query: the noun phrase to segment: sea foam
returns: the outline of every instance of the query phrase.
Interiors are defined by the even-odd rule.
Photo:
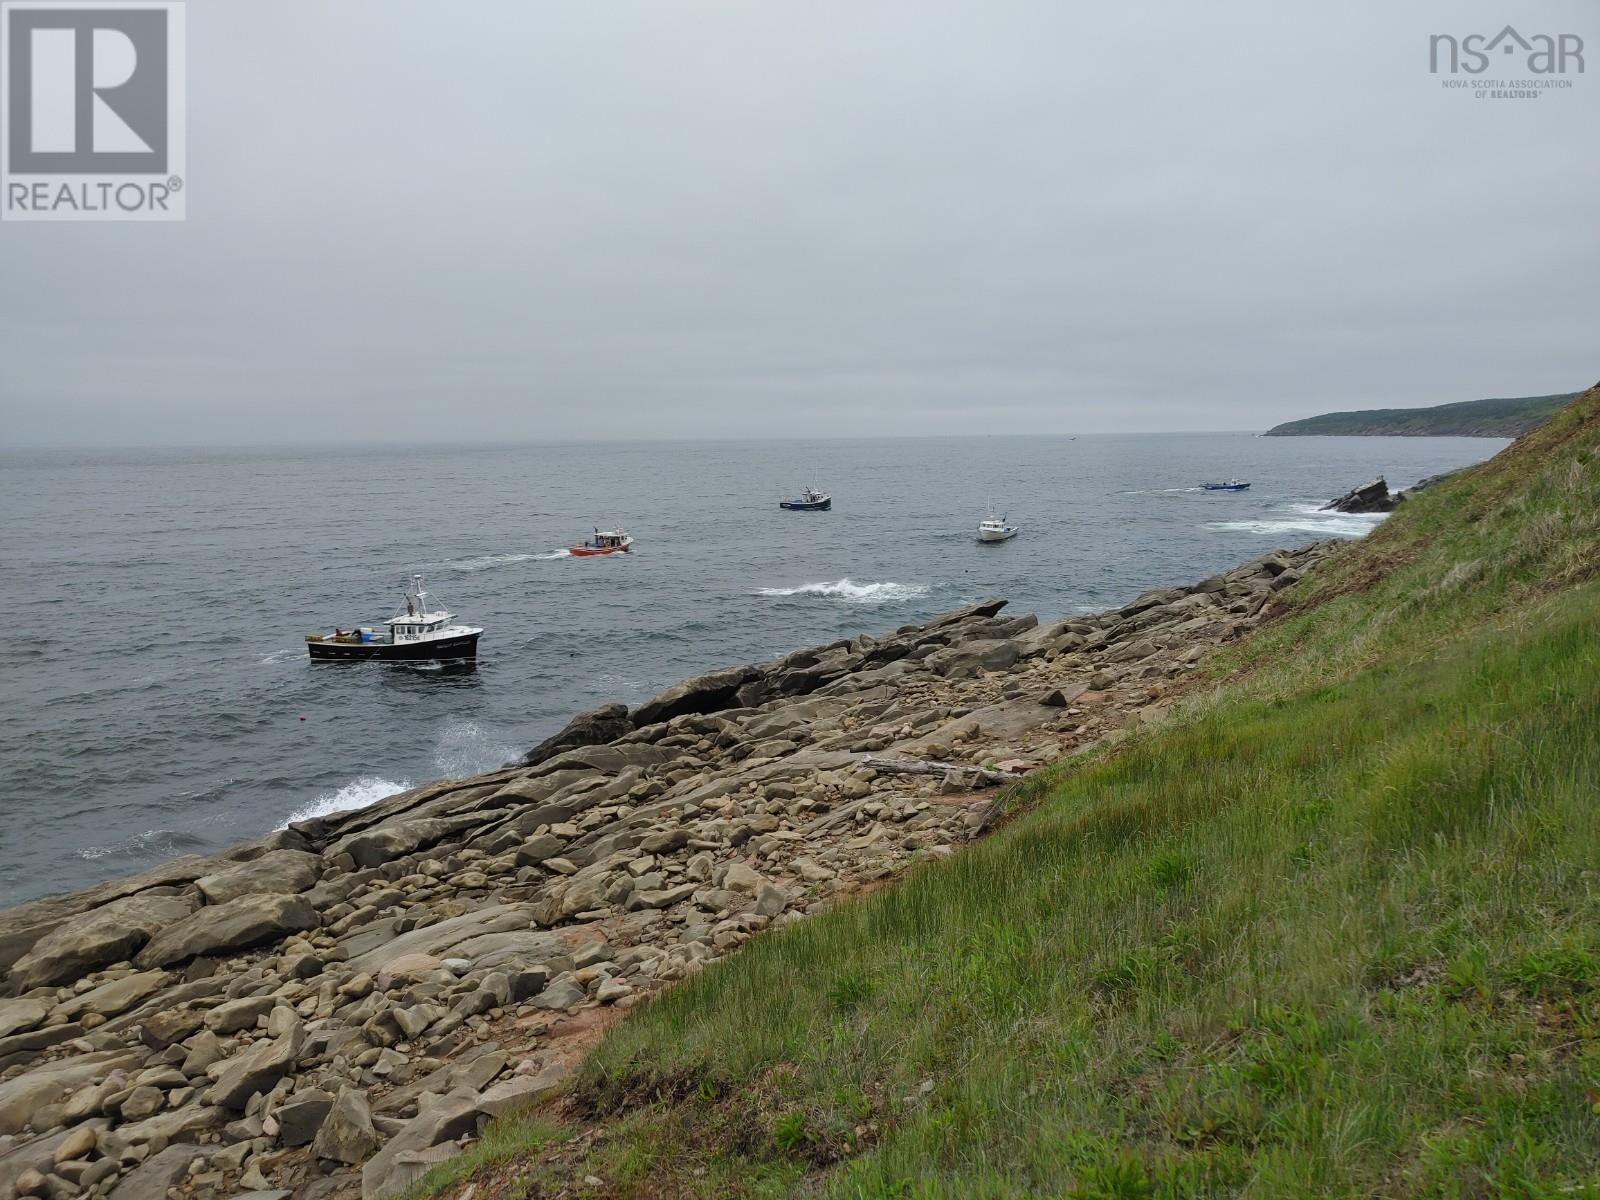
[[[396,782],[373,775],[359,778],[333,791],[323,793],[294,811],[278,828],[283,829],[292,823],[364,808],[388,797],[407,790],[412,786],[409,781]]]
[[[890,581],[882,582],[858,583],[846,578],[835,581],[810,583],[788,588],[757,588],[754,594],[766,597],[783,597],[814,596],[865,604],[881,604],[914,600],[927,596],[929,588],[922,585],[908,585]]]
[[[1281,534],[1308,534],[1352,538],[1364,536],[1388,515],[1383,513],[1357,514],[1322,511],[1318,506],[1310,504],[1297,504],[1289,506],[1292,516],[1275,517],[1267,516],[1255,519],[1208,523],[1206,528],[1275,536]]]

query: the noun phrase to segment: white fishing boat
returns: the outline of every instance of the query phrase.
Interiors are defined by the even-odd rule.
[[[1015,537],[1019,531],[1018,527],[1012,525],[1006,517],[995,517],[991,516],[980,522],[978,529],[978,539],[983,542],[1001,542]]]

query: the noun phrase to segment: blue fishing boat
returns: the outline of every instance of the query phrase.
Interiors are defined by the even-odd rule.
[[[1206,482],[1201,485],[1204,490],[1213,491],[1241,491],[1246,490],[1252,485],[1248,482],[1239,480],[1235,478],[1224,482]]]
[[[806,488],[798,497],[780,500],[779,505],[782,509],[798,511],[824,511],[831,510],[831,496],[813,488]]]

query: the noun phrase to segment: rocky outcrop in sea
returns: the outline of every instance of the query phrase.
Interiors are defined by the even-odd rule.
[[[1263,621],[1273,596],[1320,562],[1333,543],[1274,553],[1192,586],[1155,589],[1112,611],[1041,622],[994,599],[887,634],[850,639],[688,679],[630,712],[618,704],[583,714],[512,767],[414,789],[362,810],[303,822],[215,857],[183,857],[139,876],[0,913],[0,1197],[379,1197],[392,1194],[469,1143],[486,1121],[551,1096],[602,1031],[640,1001],[734,952],[749,939],[823,911],[919,860],[945,858],[992,827],[1004,785],[1163,708],[1178,683],[1215,648]]]

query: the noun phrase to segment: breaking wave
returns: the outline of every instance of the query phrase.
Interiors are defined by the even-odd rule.
[[[434,754],[434,765],[446,778],[459,778],[498,768],[520,756],[523,750],[495,739],[480,726],[469,720],[457,719],[449,722],[440,735]]]
[[[754,595],[770,597],[816,596],[829,599],[840,599],[861,604],[880,604],[909,601],[925,597],[930,589],[922,585],[910,585],[891,582],[856,583],[847,577],[836,581],[811,583],[789,588],[757,588]]]
[[[292,823],[364,808],[393,795],[408,790],[412,785],[407,781],[396,782],[375,776],[361,777],[331,792],[325,792],[294,811],[278,828],[283,829]]]
[[[1354,538],[1362,537],[1383,520],[1387,513],[1353,514],[1322,511],[1318,506],[1310,504],[1290,505],[1293,516],[1275,517],[1263,517],[1258,519],[1208,523],[1206,527],[1212,529],[1268,535],[1289,534],[1302,534]]]

